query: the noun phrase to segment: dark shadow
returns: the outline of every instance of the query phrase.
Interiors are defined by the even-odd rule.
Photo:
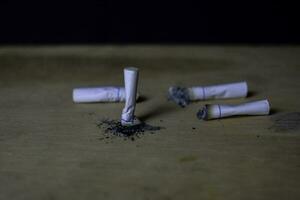
[[[258,92],[250,91],[249,91],[247,95],[247,97],[253,97],[258,94],[256,93]]]
[[[139,96],[139,97],[136,102],[139,103],[149,100],[147,99],[149,98],[143,95]]]
[[[274,115],[279,113],[282,112],[282,111],[276,108],[271,108],[270,113],[270,115]]]
[[[179,109],[181,109],[177,107],[179,106],[174,105],[162,104],[158,106],[157,107],[149,112],[143,115],[137,117],[142,121],[145,121],[151,118],[156,117],[165,113],[170,113],[175,111]]]

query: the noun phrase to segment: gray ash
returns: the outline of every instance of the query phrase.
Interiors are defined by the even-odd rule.
[[[135,140],[135,137],[138,138],[146,132],[148,131],[152,134],[156,131],[157,131],[163,128],[162,127],[154,126],[152,126],[148,124],[142,122],[142,123],[137,125],[131,126],[122,126],[121,122],[116,120],[113,120],[105,119],[96,125],[100,128],[103,129],[106,136],[105,138],[112,136],[126,137],[124,139],[128,138],[133,141]]]
[[[170,87],[168,93],[169,91],[168,99],[173,101],[180,106],[183,107],[187,106],[190,102],[190,101],[187,88],[176,86],[172,86],[174,87]]]

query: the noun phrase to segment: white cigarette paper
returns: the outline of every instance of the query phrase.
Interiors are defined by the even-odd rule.
[[[247,95],[248,91],[247,83],[245,82],[239,82],[235,83],[223,84],[218,85],[206,86],[200,86],[188,88],[189,99],[192,101],[198,100],[217,99],[218,99],[239,98],[248,96]]]
[[[259,100],[261,101],[257,101],[240,104],[236,105],[220,104],[213,104],[205,105],[203,109],[199,110],[198,114],[197,112],[197,117],[200,119],[208,120],[212,119],[216,119],[233,116],[240,115],[268,115],[270,111],[270,105],[268,101],[269,100]]]
[[[248,92],[248,87],[246,82],[238,82],[236,83],[232,83],[215,85],[207,86],[197,86],[188,88],[180,87],[170,87],[169,90],[169,97],[179,105],[183,107],[184,107],[189,104],[190,101],[206,100],[211,99],[222,99],[237,98],[246,97]]]
[[[125,101],[125,89],[124,87],[104,86],[103,87],[77,88],[73,89],[73,102],[76,103],[83,103],[102,102],[121,102]],[[138,93],[137,96],[137,100],[139,96],[139,94]]]
[[[124,69],[125,92],[125,106],[122,112],[121,119],[121,121],[122,125],[129,126],[139,124],[140,122],[134,115],[136,102],[136,98],[138,79],[138,69],[133,67],[129,67]]]

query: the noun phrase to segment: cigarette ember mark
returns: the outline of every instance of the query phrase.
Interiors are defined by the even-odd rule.
[[[103,129],[106,136],[105,138],[120,137],[124,137],[124,140],[131,139],[129,140],[134,141],[136,139],[140,138],[141,135],[148,131],[152,134],[156,131],[157,131],[163,128],[162,127],[156,126],[152,126],[148,124],[144,123],[132,126],[123,126],[120,121],[114,120],[104,119],[106,120],[103,120],[99,123],[97,125],[99,128]]]
[[[180,106],[183,107],[187,106],[189,103],[189,99],[188,90],[186,88],[177,86],[173,86],[175,87],[170,87],[169,90],[168,100],[172,100],[173,101]]]
[[[203,108],[198,111],[196,115],[198,119],[203,120],[207,120],[208,116],[208,111],[207,106],[206,104]]]
[[[275,115],[272,119],[274,123],[269,129],[274,131],[277,132],[285,132],[292,131],[300,129],[300,112],[293,112],[291,113],[283,114],[279,115]]]

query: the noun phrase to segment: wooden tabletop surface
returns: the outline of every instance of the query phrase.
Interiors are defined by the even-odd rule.
[[[51,200],[70,199],[165,199],[250,199],[300,199],[300,47],[278,46],[263,47],[259,46],[118,46],[1,46],[0,54],[0,199],[47,199]],[[136,106],[136,115],[147,123],[165,128],[152,134],[146,133],[133,141],[117,137],[103,138],[104,131],[96,125],[102,118],[119,119],[124,103],[112,103],[74,104],[72,100],[72,89],[81,86],[123,85],[123,69],[126,65],[140,68],[139,90],[143,98]],[[167,88],[172,85],[192,86],[244,81],[248,83],[250,92],[249,97],[242,99],[195,102],[184,109],[167,100]],[[201,121],[196,118],[196,113],[206,103],[239,103],[261,99],[269,99],[272,109],[271,116],[239,117],[208,121]]]

